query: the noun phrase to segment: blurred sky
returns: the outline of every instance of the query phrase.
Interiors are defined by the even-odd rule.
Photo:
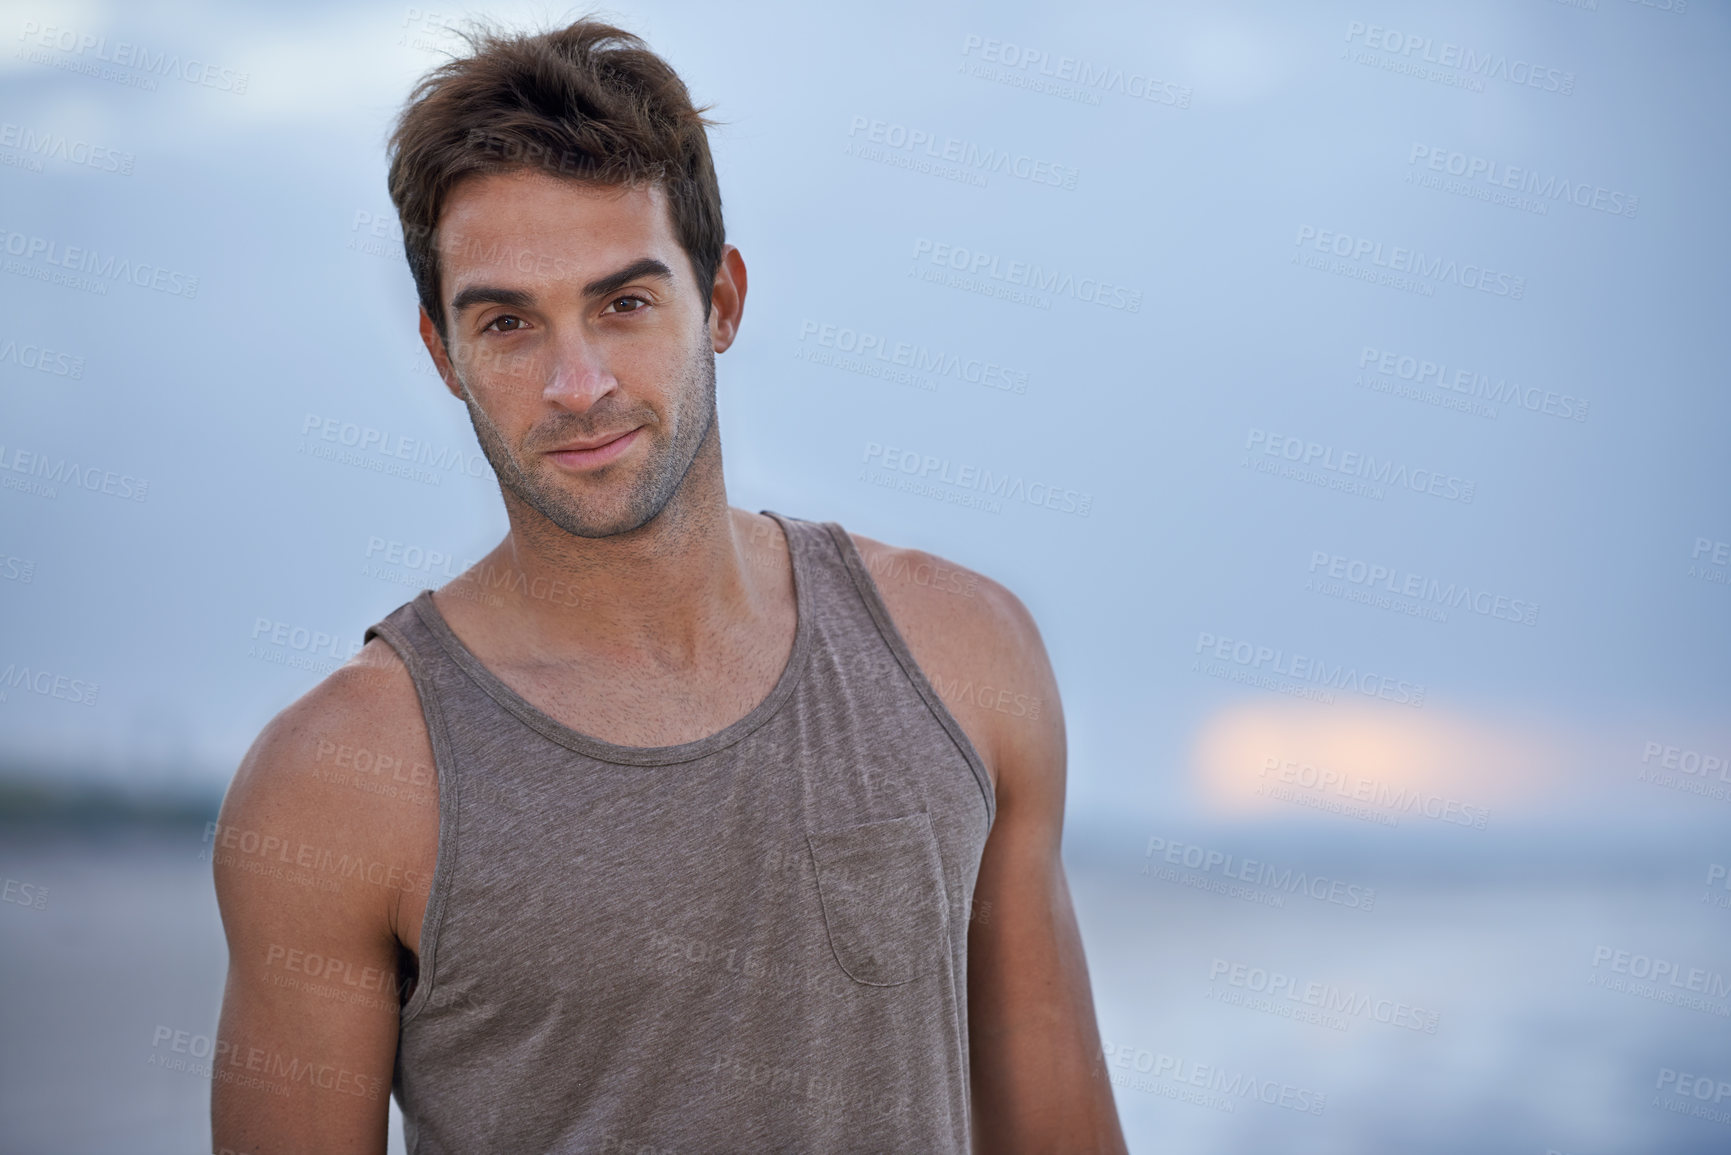
[[[1072,817],[1130,821],[1258,815],[1271,805],[1254,792],[1270,757],[1442,792],[1510,818],[1724,823],[1725,803],[1635,782],[1645,751],[1731,754],[1731,566],[1731,455],[1727,455],[1727,9],[1702,3],[1679,13],[1635,3],[1195,3],[715,7],[652,1],[605,10],[664,54],[724,125],[713,134],[729,230],[752,271],[744,331],[718,367],[730,499],[929,549],[1004,581],[1034,610],[1058,671],[1070,728]],[[0,489],[0,714],[0,756],[10,768],[151,786],[223,784],[257,730],[357,644],[365,627],[445,574],[386,559],[478,558],[506,524],[491,473],[393,477],[375,448],[344,464],[320,431],[354,427],[480,460],[464,411],[429,372],[384,182],[384,137],[411,83],[454,43],[443,29],[470,9],[379,3],[70,3],[0,5],[0,224],[8,246],[0,290],[0,466],[28,484],[28,453],[149,482],[142,501],[74,487]],[[1527,608],[1532,624],[1456,605],[1440,620],[1307,587],[1339,559]],[[1087,495],[1086,516],[1016,499],[979,509],[943,481],[924,494],[881,485],[907,453]],[[1364,495],[1272,473],[1287,445],[1390,461],[1445,482]],[[1024,391],[932,372],[910,385],[857,371],[846,332],[997,366]],[[1293,677],[1243,685],[1296,655],[1423,689],[1419,706],[1339,691],[1333,704],[1293,696]],[[1034,305],[975,292],[1015,262],[1121,287],[1134,312],[1053,292]],[[94,289],[43,281],[68,245],[164,270],[194,297],[111,279]],[[1396,393],[1421,361],[1534,401],[1471,412]],[[929,171],[910,138],[1010,154],[1006,168]],[[98,686],[92,705],[16,683],[18,669]],[[561,21],[580,9],[489,3],[506,23]],[[1499,204],[1492,179],[1572,190]],[[175,55],[211,67],[199,84],[147,64]],[[1084,66],[1108,81],[1091,89],[1040,75]],[[278,636],[330,636],[322,656],[270,640]],[[48,369],[26,367],[25,347],[53,349]]]

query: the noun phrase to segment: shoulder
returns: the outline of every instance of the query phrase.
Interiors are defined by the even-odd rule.
[[[988,576],[923,550],[890,545],[850,531],[849,536],[899,627],[904,616],[921,631],[971,653],[1015,642],[1038,640],[1038,630],[1030,611],[1011,590]]]
[[[388,642],[375,636],[356,655],[275,716],[263,728],[245,757],[230,787],[230,796],[261,791],[322,802],[326,795],[306,785],[315,777],[297,773],[336,758],[332,744],[400,743],[416,734],[426,737],[418,697],[406,666]]]
[[[1022,599],[1000,582],[928,551],[890,545],[850,531],[850,535],[893,621],[925,675],[978,749],[996,784],[1013,786],[1019,774],[1062,772],[1063,722],[1056,682],[1037,623]]]
[[[319,876],[325,863],[351,863],[359,854],[371,854],[389,867],[421,860],[419,843],[437,830],[437,787],[431,748],[416,691],[406,665],[383,639],[375,638],[350,660],[268,721],[246,753],[226,792],[217,823],[207,832],[220,900],[228,903],[316,901],[321,910],[343,909],[394,918],[397,893]]]

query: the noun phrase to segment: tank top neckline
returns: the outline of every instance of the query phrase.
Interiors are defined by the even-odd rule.
[[[709,735],[678,744],[655,746],[634,746],[612,743],[569,727],[535,706],[489,669],[451,628],[433,600],[431,589],[423,589],[412,601],[413,610],[454,661],[501,707],[552,741],[598,761],[624,765],[657,766],[694,761],[739,742],[775,715],[791,696],[805,668],[812,643],[814,613],[811,602],[809,559],[803,554],[807,546],[782,514],[766,509],[760,512],[778,521],[788,545],[795,592],[796,631],[790,654],[778,679],[767,695],[742,717]]]

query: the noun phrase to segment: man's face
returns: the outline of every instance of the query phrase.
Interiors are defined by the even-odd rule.
[[[661,189],[593,186],[530,171],[473,176],[454,189],[442,211],[438,241],[450,384],[468,406],[478,439],[504,488],[567,533],[592,539],[633,531],[658,515],[678,490],[715,419],[714,339],[690,262],[674,234],[666,201]],[[423,314],[422,334],[438,361],[437,336]]]

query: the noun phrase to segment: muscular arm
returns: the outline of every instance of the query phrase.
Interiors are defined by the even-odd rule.
[[[1001,585],[918,551],[902,551],[856,536],[856,542],[914,656],[939,692],[962,683],[993,685],[992,704],[945,699],[994,777],[997,812],[980,864],[969,931],[969,1020],[975,1150],[983,1155],[1050,1153],[1124,1153],[1125,1148],[1099,1039],[1085,959],[1060,856],[1066,773],[1065,731],[1056,683],[1036,625],[1022,603]],[[965,574],[964,580],[898,582],[895,574]]]
[[[386,659],[342,668],[271,722],[248,753],[230,786],[210,840],[217,895],[229,948],[229,963],[212,1069],[212,1148],[219,1152],[384,1153],[398,1022],[398,922],[406,898],[423,898],[427,879],[408,838],[425,827],[428,795],[391,798],[354,788],[353,758],[339,759],[337,751],[416,743],[401,730],[403,689],[413,698],[406,672]]]

